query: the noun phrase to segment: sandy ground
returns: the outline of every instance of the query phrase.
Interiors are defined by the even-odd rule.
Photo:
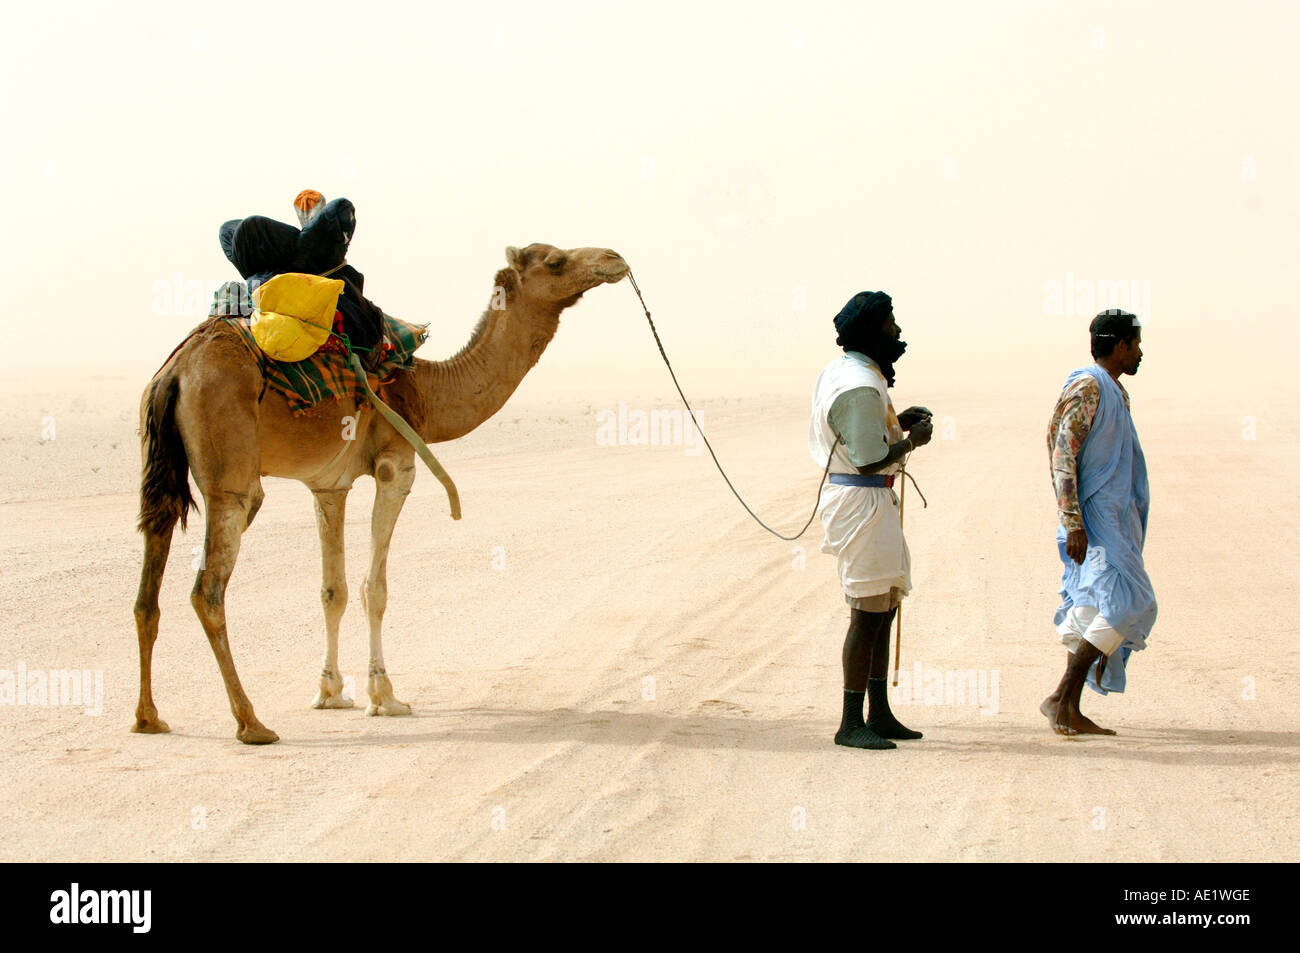
[[[840,705],[839,652],[847,615],[817,524],[798,547],[761,534],[730,496],[707,458],[681,447],[597,446],[595,414],[602,409],[671,409],[670,392],[565,403],[521,396],[467,439],[437,449],[460,486],[466,518],[452,524],[436,481],[422,473],[397,530],[391,552],[385,654],[398,697],[415,706],[411,718],[369,718],[364,714],[365,626],[360,604],[373,484],[359,481],[347,515],[351,606],[342,626],[341,668],[362,687],[353,711],[310,710],[323,643],[317,542],[308,491],[296,484],[268,479],[266,504],[247,537],[227,600],[235,659],[259,717],[283,739],[267,749],[239,745],[216,665],[187,599],[202,526],[177,539],[164,587],[154,691],[170,736],[129,734],[137,692],[137,646],[131,610],[138,578],[136,398],[147,374],[105,372],[87,379],[17,376],[0,385],[8,410],[0,431],[0,609],[8,625],[0,669],[102,671],[102,714],[48,704],[0,704],[0,858],[74,860],[1126,860],[1300,860],[1300,804],[1294,787],[1300,744],[1290,684],[1300,664],[1291,612],[1296,596],[1296,424],[1282,389],[1243,408],[1176,401],[1140,381],[1132,385],[1155,496],[1146,558],[1162,605],[1151,648],[1131,662],[1126,696],[1085,696],[1085,710],[1120,735],[1073,742],[1053,736],[1036,706],[1057,680],[1065,656],[1050,626],[1058,577],[1043,431],[1055,391],[1035,384],[1001,396],[970,394],[951,384],[917,394],[901,384],[896,403],[925,402],[952,422],[912,462],[930,506],[906,496],[916,589],[905,609],[903,671],[982,673],[985,697],[900,697],[894,709],[927,737],[888,753],[857,752],[831,745]],[[805,449],[807,391],[700,402],[720,455],[755,508],[785,529],[802,523],[817,477]],[[1242,440],[1242,413],[1254,416],[1259,438]]]

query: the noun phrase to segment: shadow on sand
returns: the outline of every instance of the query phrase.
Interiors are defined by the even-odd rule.
[[[395,722],[415,730],[369,734],[358,724],[355,735],[285,739],[282,744],[294,747],[377,746],[455,741],[519,744],[550,744],[575,741],[589,744],[639,746],[656,743],[684,748],[819,752],[837,750],[831,740],[835,725],[824,717],[766,718],[710,713],[694,714],[561,709],[539,711],[511,709],[465,708],[420,712]],[[1173,764],[1237,766],[1296,763],[1300,758],[1300,732],[1121,727],[1114,737],[1092,736],[1070,739],[1055,736],[1044,721],[1041,726],[1007,725],[915,725],[927,734],[923,741],[902,743],[899,750],[967,755],[980,754],[1114,759]],[[433,727],[439,722],[449,723],[442,729]]]

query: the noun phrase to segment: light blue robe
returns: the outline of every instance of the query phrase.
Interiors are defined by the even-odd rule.
[[[1100,402],[1090,430],[1077,456],[1077,491],[1089,545],[1083,564],[1077,564],[1066,555],[1064,525],[1057,526],[1057,546],[1064,568],[1061,590],[1062,602],[1054,617],[1059,626],[1072,606],[1093,606],[1125,638],[1120,648],[1109,658],[1100,686],[1096,680],[1097,662],[1089,669],[1087,685],[1102,694],[1125,691],[1127,662],[1132,652],[1144,649],[1158,611],[1155,595],[1142,558],[1149,507],[1149,487],[1145,460],[1132,419],[1119,385],[1103,368],[1095,364],[1071,372],[1065,386],[1087,373],[1100,383]]]

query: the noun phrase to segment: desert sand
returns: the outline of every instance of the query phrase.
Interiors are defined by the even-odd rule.
[[[132,735],[138,655],[131,611],[139,573],[137,400],[150,368],[15,373],[3,382],[0,607],[8,627],[0,669],[102,671],[102,712],[89,705],[0,704],[0,856],[7,860],[938,860],[1221,861],[1300,860],[1300,805],[1294,783],[1300,750],[1290,685],[1300,660],[1294,636],[1297,428],[1282,377],[1249,378],[1239,402],[1179,384],[1195,371],[1150,359],[1129,384],[1154,486],[1147,561],[1162,606],[1150,648],[1132,659],[1126,695],[1084,695],[1084,710],[1119,735],[1070,741],[1053,735],[1036,707],[1058,679],[1065,656],[1050,625],[1059,577],[1043,430],[1061,379],[1079,360],[1055,360],[986,387],[908,355],[893,400],[927,404],[939,415],[935,441],[911,459],[929,508],[909,488],[905,513],[916,587],[904,610],[902,672],[978,672],[986,694],[968,698],[918,691],[893,706],[925,739],[885,753],[835,748],[845,610],[831,557],[819,553],[820,524],[794,545],[761,533],[727,491],[708,457],[685,446],[600,445],[601,411],[675,409],[668,379],[635,393],[609,386],[576,400],[525,388],[494,418],[462,440],[434,448],[461,488],[465,519],[452,523],[439,484],[422,472],[394,535],[384,651],[397,696],[415,707],[409,718],[365,716],[366,633],[360,602],[373,483],[358,481],[347,512],[350,602],[339,655],[359,706],[347,711],[311,710],[324,638],[319,596],[319,555],[309,493],[297,483],[267,479],[265,506],[248,532],[227,598],[233,652],[258,716],[283,739],[264,749],[240,745],[212,653],[188,602],[201,517],[174,544],[163,591],[153,690],[170,735]],[[808,386],[701,388],[700,416],[741,492],[767,520],[790,532],[808,515],[818,478],[806,448]]]

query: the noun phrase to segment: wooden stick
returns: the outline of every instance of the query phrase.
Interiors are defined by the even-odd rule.
[[[901,646],[902,614],[902,606],[901,602],[896,611],[897,615],[897,626],[895,642],[895,650],[892,686],[897,688]],[[899,479],[902,484],[899,491],[900,521],[900,529],[901,531],[904,514],[906,481],[905,476],[905,464],[899,474]]]

